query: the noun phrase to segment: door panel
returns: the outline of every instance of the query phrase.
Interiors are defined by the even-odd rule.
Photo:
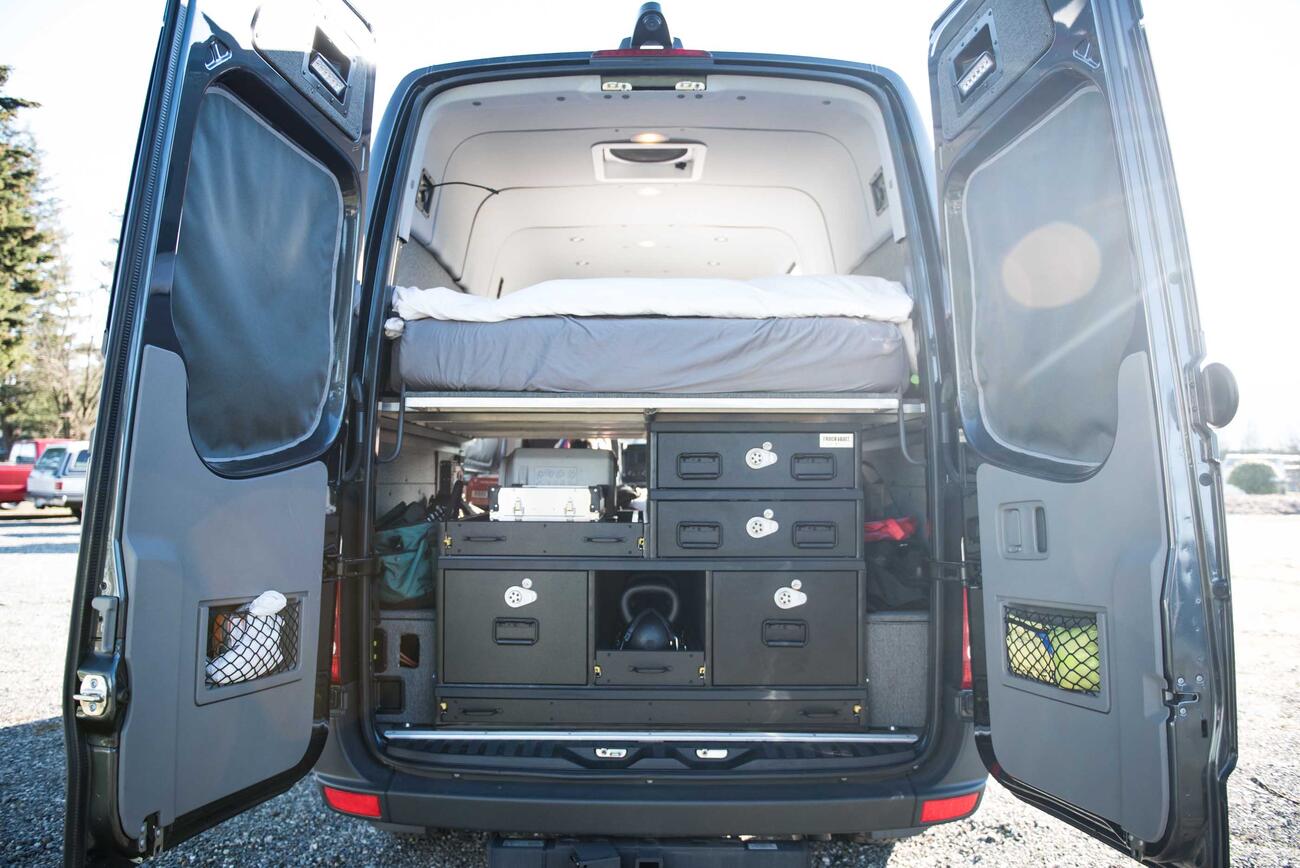
[[[155,854],[286,789],[310,770],[325,742],[329,612],[321,602],[334,597],[321,568],[327,546],[326,516],[341,469],[345,388],[353,360],[352,314],[362,233],[373,82],[368,26],[344,0],[211,0],[167,3],[128,199],[105,340],[106,370],[88,485],[65,681],[68,796],[64,849],[71,863]],[[249,604],[272,590],[271,614],[249,613]]]
[[[1217,447],[1198,371],[1204,352],[1168,146],[1135,0],[998,0],[955,3],[932,31],[930,65],[946,290],[955,396],[976,513],[966,518],[978,746],[989,770],[1017,796],[1144,861],[1161,864],[1219,864],[1227,861],[1226,777],[1235,760],[1231,623]]]
[[[131,761],[121,763],[118,784],[122,827],[137,830],[157,811],[160,826],[301,763],[312,738],[321,579],[320,565],[328,478],[320,461],[258,478],[233,480],[214,475],[197,456],[187,433],[185,370],[178,355],[146,346],[132,444],[133,468],[126,490],[123,558],[128,608],[124,638],[133,686],[121,732],[120,752]],[[284,672],[265,675],[237,685],[209,686],[204,679],[207,632],[206,603],[249,601],[271,586],[300,603],[297,665]]]
[[[1160,839],[1168,810],[1167,745],[1162,723],[1169,717],[1162,695],[1164,683],[1158,599],[1167,543],[1164,497],[1155,442],[1148,365],[1144,354],[1133,354],[1121,366],[1119,423],[1114,447],[1100,472],[1087,484],[1036,479],[985,463],[976,471],[980,516],[993,515],[1001,504],[1030,500],[1042,502],[1053,544],[1044,560],[1023,560],[1003,553],[998,534],[980,539],[984,578],[984,635],[990,638],[987,667],[991,747],[1006,773],[1101,816],[1113,818],[1144,840]],[[1059,682],[1069,671],[1051,660],[1048,685],[1013,673],[1008,653],[1028,638],[1005,625],[1009,605],[1028,615],[1034,642],[1071,635],[1047,622],[1056,612],[1085,613],[1097,618],[1098,695],[1078,690],[1079,680]],[[1025,738],[1025,730],[1052,734],[1051,738]],[[1109,495],[1117,489],[1127,493],[1121,500]]]

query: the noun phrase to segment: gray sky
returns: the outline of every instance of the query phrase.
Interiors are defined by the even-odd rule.
[[[1300,272],[1293,263],[1300,243],[1300,161],[1292,155],[1300,134],[1293,95],[1283,85],[1295,78],[1293,36],[1300,31],[1300,1],[1258,0],[1228,8],[1210,0],[1145,0],[1146,17],[1182,198],[1209,353],[1234,368],[1243,392],[1241,413],[1224,435],[1228,445],[1300,443]],[[61,201],[73,281],[95,287],[110,278],[111,239],[117,235],[163,0],[0,0],[0,63],[15,67],[7,91],[43,103],[25,114],[44,156],[52,191]],[[815,55],[876,63],[901,73],[928,119],[929,101],[925,66],[929,26],[948,0],[787,0],[779,3],[766,0],[663,0],[672,29],[690,47]],[[433,0],[358,0],[377,32],[380,100],[411,69],[433,63],[523,53],[611,48],[630,31],[639,0],[595,0],[450,3]],[[95,329],[102,323],[105,295],[95,300]]]

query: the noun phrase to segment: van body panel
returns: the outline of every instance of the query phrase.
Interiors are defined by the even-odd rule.
[[[977,502],[966,544],[979,746],[989,770],[1017,796],[1138,858],[1156,864],[1227,864],[1226,779],[1236,758],[1230,605],[1217,447],[1198,372],[1204,355],[1176,188],[1138,5],[1130,0],[1077,3],[1000,0],[994,3],[955,2],[932,30],[930,64],[939,195],[955,398],[952,407],[964,431]]]
[[[110,305],[103,398],[95,431],[65,680],[68,797],[64,849],[70,864],[154,855],[288,788],[311,769],[324,744],[333,583],[321,580],[331,488],[339,474],[357,262],[362,249],[365,181],[374,74],[368,25],[345,3],[303,5],[283,19],[284,6],[237,0],[171,2],[166,7],[131,182]],[[267,615],[250,613],[246,607],[269,591]]]

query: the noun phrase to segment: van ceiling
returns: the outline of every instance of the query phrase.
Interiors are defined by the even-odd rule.
[[[879,244],[903,238],[902,219],[893,203],[877,214],[869,185],[880,170],[892,201],[895,178],[880,110],[865,92],[804,80],[710,75],[706,93],[691,94],[662,91],[602,94],[598,75],[500,82],[456,88],[431,101],[421,122],[400,235],[428,248],[468,291],[485,295],[504,294],[546,279],[566,277],[693,276],[749,277],[786,273],[849,273]],[[601,144],[626,143],[647,132],[687,149],[678,171],[668,164],[611,164]],[[501,192],[456,184],[435,187],[426,216],[416,202],[422,174],[432,183],[465,182]]]

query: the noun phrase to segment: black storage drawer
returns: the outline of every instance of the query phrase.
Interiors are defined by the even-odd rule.
[[[857,683],[860,624],[858,600],[858,573],[850,571],[818,572],[726,572],[713,573],[713,684],[731,686],[849,685]]]
[[[656,432],[656,486],[662,488],[857,488],[859,477],[858,437],[850,429],[772,432]]]
[[[830,730],[847,731],[863,729],[865,696],[860,693],[831,698],[737,699],[705,690],[699,691],[699,698],[685,699],[650,696],[634,699],[612,698],[597,689],[591,698],[544,698],[512,696],[458,697],[440,693],[439,724],[480,727],[628,727],[638,729],[670,727],[698,729],[741,727],[802,732]]]
[[[659,557],[854,557],[859,554],[862,529],[860,502],[856,499],[834,500],[679,500],[655,499],[654,504],[657,553]]]
[[[527,522],[455,521],[444,524],[442,553],[446,555],[608,557],[636,557],[642,555],[643,523],[587,522]]]
[[[704,676],[701,671],[705,664],[703,652],[670,651],[652,652],[608,650],[596,652],[596,664],[599,670],[594,682],[598,685],[636,685],[699,686],[704,684]]]
[[[442,579],[442,681],[450,683],[582,685],[587,682],[587,572],[577,571],[527,571],[445,570]]]

